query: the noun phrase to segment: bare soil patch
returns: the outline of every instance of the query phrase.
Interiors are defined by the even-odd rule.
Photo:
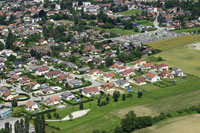
[[[155,111],[152,110],[152,109],[142,105],[140,106],[130,107],[114,111],[113,113],[112,111],[112,114],[118,117],[123,118],[125,115],[126,114],[130,111],[134,111],[134,113],[138,116],[154,116],[159,115],[159,113]]]
[[[186,45],[186,47],[197,50],[200,50],[200,41],[199,43],[195,43]]]

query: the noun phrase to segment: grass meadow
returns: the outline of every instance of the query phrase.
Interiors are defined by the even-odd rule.
[[[140,13],[138,14],[142,13],[142,10],[134,9],[133,10],[129,10],[121,12],[118,12],[118,14],[125,15],[135,15],[136,13]]]

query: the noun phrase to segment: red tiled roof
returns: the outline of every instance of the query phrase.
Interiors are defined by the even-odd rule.
[[[100,90],[95,86],[93,87],[85,88],[84,91],[85,93],[98,92]]]
[[[149,77],[151,79],[155,77],[156,75],[152,73],[148,72],[146,75],[146,77]]]

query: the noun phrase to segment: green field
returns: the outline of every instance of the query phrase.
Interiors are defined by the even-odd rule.
[[[134,9],[133,10],[129,10],[121,12],[118,12],[118,14],[125,15],[135,15],[136,13],[140,13],[138,14],[142,13],[142,10]]]
[[[87,26],[93,29],[102,30],[106,31],[107,32],[111,32],[123,35],[130,35],[135,34],[137,33],[133,31],[135,30],[126,30],[119,28],[118,28],[104,29],[104,28],[92,26]]]
[[[196,42],[200,42],[200,36],[194,35],[182,35],[184,36],[180,36],[175,38],[163,40],[149,43],[145,44],[155,49],[162,50],[167,50],[178,47],[179,46],[183,46],[187,44],[195,43]]]
[[[151,127],[145,128],[140,130],[136,130],[135,133],[166,133],[196,133],[200,131],[200,127],[199,124],[200,122],[199,115],[195,114],[192,115],[184,116],[170,119],[162,121],[158,123]]]
[[[187,28],[178,30],[174,30],[172,31],[180,33],[183,32],[196,32],[200,30],[200,27],[196,27],[192,28]]]
[[[148,20],[137,20],[134,22],[141,24],[143,26],[153,26],[153,22]]]

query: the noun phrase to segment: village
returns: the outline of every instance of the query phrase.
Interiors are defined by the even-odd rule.
[[[149,88],[161,89],[178,85],[184,80],[194,75],[170,62],[166,63],[167,59],[156,55],[164,51],[159,49],[152,47],[148,43],[192,35],[199,35],[200,17],[197,10],[191,11],[186,10],[183,5],[187,3],[176,1],[180,6],[171,6],[175,3],[171,1],[159,0],[149,0],[145,2],[142,0],[121,1],[123,0],[106,1],[102,0],[82,1],[58,1],[54,0],[46,1],[42,0],[24,1],[20,1],[13,2],[0,2],[0,107],[0,119],[5,121],[0,126],[2,129],[5,123],[12,119],[11,124],[14,124],[18,119],[28,115],[35,117],[38,114],[44,114],[47,122],[55,122],[75,119],[88,114],[92,109],[94,105],[94,101],[97,101],[97,107],[108,105],[112,97],[116,103],[121,95],[122,99],[136,97],[141,98]],[[57,132],[61,129],[56,123],[53,128],[48,126]],[[194,1],[191,5],[195,5],[199,1]],[[50,117],[53,111],[55,119]],[[30,132],[36,132],[33,127]],[[115,95],[119,95],[116,101]],[[85,111],[83,106],[87,106]],[[76,114],[71,118],[71,114]],[[79,109],[73,109],[79,106]],[[77,111],[84,111],[81,113],[75,111]],[[66,111],[66,114],[62,113]]]

